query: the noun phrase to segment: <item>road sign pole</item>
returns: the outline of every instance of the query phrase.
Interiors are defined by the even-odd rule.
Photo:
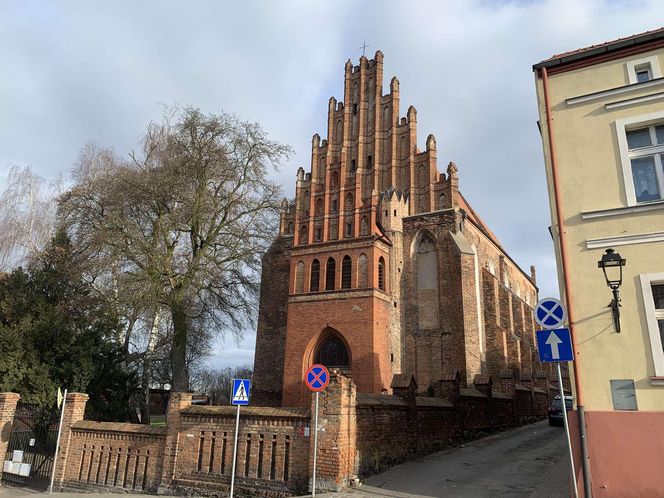
[[[233,498],[234,494],[234,484],[236,464],[237,453],[238,435],[239,430],[240,408],[241,405],[237,405],[236,423],[235,430],[234,445],[232,467],[231,481],[230,494],[230,498]]]
[[[312,497],[315,497],[316,485],[316,476],[317,454],[318,425],[318,418],[319,396],[318,390],[315,394],[315,401],[314,424],[314,443],[313,466],[312,489]]]
[[[59,447],[60,439],[62,428],[63,420],[65,405],[66,405],[67,389],[65,389],[63,398],[62,403],[60,418],[60,422],[57,435],[56,446],[53,462],[53,467],[49,489],[49,495],[52,494],[53,487],[55,474],[57,467],[57,462]]]
[[[574,494],[575,498],[578,498],[578,492],[574,462],[569,429],[568,422],[566,401],[565,398],[560,362],[556,362],[557,370],[562,407],[564,427],[568,446],[573,486],[574,484]]]

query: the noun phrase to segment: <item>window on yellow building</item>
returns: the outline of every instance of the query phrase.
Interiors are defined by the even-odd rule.
[[[657,321],[659,332],[661,342],[664,350],[664,283],[660,283],[658,284],[653,284],[651,288],[653,296],[655,309],[655,318]]]
[[[639,68],[635,68],[635,70],[636,78],[637,82],[643,82],[648,81],[652,79],[651,69],[649,65],[645,65],[647,66],[642,66]]]
[[[641,203],[662,200],[664,196],[664,124],[654,124],[649,126],[626,131],[626,136],[635,194],[637,203]]]
[[[651,376],[654,382],[664,383],[664,273],[655,273],[651,274],[640,275],[640,280],[644,306],[645,316],[650,340],[655,372]]]
[[[659,62],[657,56],[653,56],[635,60],[631,60],[626,63],[627,72],[629,84],[641,83],[662,77],[659,66]]]

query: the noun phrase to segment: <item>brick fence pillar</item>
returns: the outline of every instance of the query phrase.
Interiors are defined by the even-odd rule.
[[[60,489],[63,483],[66,479],[66,472],[68,465],[69,446],[71,438],[71,428],[74,423],[83,420],[86,406],[88,399],[88,395],[83,393],[77,393],[68,393],[66,398],[62,420],[59,448],[57,459],[57,465],[55,470],[54,489]]]
[[[20,394],[9,392],[2,392],[0,395],[0,462],[4,461],[8,446],[11,433],[14,416],[17,404],[20,398]],[[3,469],[0,465],[0,478],[2,475]]]
[[[169,494],[170,486],[175,478],[181,425],[181,416],[180,411],[191,404],[192,398],[192,393],[180,392],[171,392],[167,408],[166,415],[167,432],[162,462],[161,475],[161,479],[157,489],[157,494]]]
[[[434,383],[434,397],[445,399],[457,407],[460,397],[460,386],[461,378],[459,372],[456,370],[445,370],[442,374],[440,379]]]
[[[316,489],[331,491],[339,491],[356,478],[356,388],[352,381],[335,370],[331,374],[330,382],[327,388],[320,393],[318,420],[319,431],[318,438],[317,473]],[[310,440],[311,447],[310,468],[310,477],[313,470],[313,445],[314,439],[313,434]],[[312,414],[315,407],[315,401],[312,396]],[[312,432],[314,428],[312,416]]]

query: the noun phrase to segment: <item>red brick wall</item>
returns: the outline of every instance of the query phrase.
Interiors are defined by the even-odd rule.
[[[316,489],[332,491],[338,491],[347,486],[356,475],[357,428],[356,393],[355,385],[348,378],[333,370],[329,385],[320,395],[318,421],[319,431],[318,436]],[[309,474],[313,476],[313,458],[310,459]],[[313,438],[311,438],[311,454],[313,457]],[[312,413],[315,408],[315,400],[312,404]]]
[[[283,383],[281,375],[274,372],[283,372],[285,345],[287,308],[290,273],[290,264],[289,249],[292,244],[292,237],[280,237],[274,241],[270,248],[263,258],[262,267],[260,301],[257,330],[256,350],[254,359],[252,399],[254,403],[266,406],[279,406],[281,402]]]
[[[17,393],[5,392],[0,394],[0,457],[4,461],[8,446],[12,430],[12,425],[17,404],[21,396]],[[2,475],[2,468],[0,468],[0,478]]]
[[[436,451],[468,439],[513,426],[534,416],[540,418],[546,416],[546,395],[538,390],[531,396],[531,391],[516,391],[519,398],[508,396],[492,388],[491,381],[469,388],[460,388],[457,381],[440,381],[435,391],[446,398],[417,397],[370,394],[358,394],[356,407],[358,468],[359,475],[378,473],[399,462]],[[510,379],[503,379],[506,385]]]
[[[437,397],[418,397],[406,390],[403,397],[384,394],[357,394],[354,382],[333,369],[329,386],[320,394],[317,490],[338,490],[352,482],[359,473],[374,473],[401,461],[528,420],[532,416],[542,417],[546,414],[547,396],[540,388],[520,388],[510,371],[505,371],[497,384],[513,394],[513,398],[493,389],[492,378],[480,375],[474,388],[460,387],[458,373],[450,374],[436,386]],[[228,491],[231,476],[236,407],[191,406],[191,393],[172,393],[168,407],[166,428],[131,424],[103,423],[82,420],[87,396],[73,392],[67,398],[56,481],[58,487],[85,490],[108,489],[186,494],[222,494]],[[236,487],[246,493],[267,492],[274,498],[307,491],[313,471],[313,439],[311,432],[312,411],[308,408],[256,407],[243,407],[241,413],[236,472]],[[0,414],[9,412],[10,398],[0,393]]]
[[[145,491],[155,492],[160,481],[162,461],[167,428],[133,424],[111,423],[101,423],[89,421],[80,421],[73,424],[69,443],[67,463],[61,466],[64,470],[62,486],[67,488],[90,489],[101,487],[122,489],[128,492]]]
[[[306,489],[309,473],[308,467],[310,438],[309,433],[310,414],[307,409],[299,408],[287,409],[283,408],[243,407],[241,413],[236,469],[236,487],[242,489],[268,489],[276,493],[287,493]],[[227,406],[192,406],[181,410],[180,438],[181,442],[172,489],[184,492],[189,489],[205,489],[209,491],[225,491],[230,484],[235,426],[236,408]]]
[[[284,383],[283,406],[305,406],[309,404],[309,395],[303,380],[307,368],[313,364],[315,350],[328,328],[334,330],[347,345],[350,358],[350,373],[360,392],[379,392],[383,389],[388,389],[392,378],[389,348],[389,331],[390,299],[378,290],[349,290],[336,292],[332,295],[320,296],[316,295],[303,297],[300,301],[291,298],[288,314],[288,335],[286,341],[286,357],[283,373]]]
[[[61,452],[56,471],[56,484],[59,489],[92,490],[111,489],[126,492],[139,492],[224,494],[229,489],[232,464],[236,407],[191,406],[191,393],[172,393],[168,408],[166,428],[133,424],[82,421],[87,396],[77,393],[68,394],[61,439]],[[286,496],[306,490],[309,478],[310,435],[309,431],[310,411],[304,408],[244,407],[241,413],[236,472],[236,488],[248,493],[270,490],[274,497]],[[343,427],[337,419],[330,428],[341,428],[346,433],[355,426],[353,417]],[[8,410],[8,405],[0,392],[0,414]],[[337,397],[328,413],[338,412],[341,396]],[[322,449],[327,452],[338,441],[332,441]]]

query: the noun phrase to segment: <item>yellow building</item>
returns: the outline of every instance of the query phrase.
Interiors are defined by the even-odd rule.
[[[572,437],[578,474],[586,460],[588,484],[596,496],[664,496],[664,77],[664,28],[561,54],[534,65],[541,130],[561,292],[566,298],[575,351],[575,394],[578,409],[572,416]],[[619,292],[619,318],[614,321],[613,295],[598,264],[609,248],[626,260]],[[585,414],[585,449],[580,443],[578,420]],[[580,491],[585,489],[579,476]]]

